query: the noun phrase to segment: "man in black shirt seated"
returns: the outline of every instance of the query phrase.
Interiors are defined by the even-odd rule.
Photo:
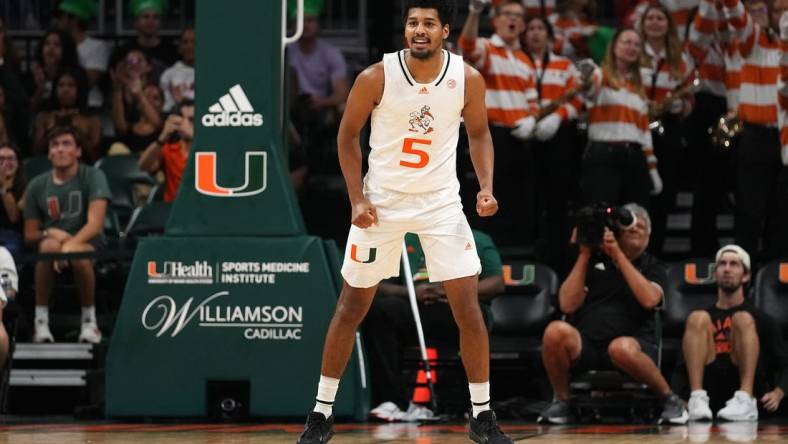
[[[715,274],[718,298],[717,302],[706,309],[692,312],[687,320],[682,346],[684,362],[680,363],[673,378],[673,387],[680,393],[686,393],[687,381],[691,391],[688,404],[690,421],[712,420],[710,401],[718,408],[723,400],[734,394],[717,413],[717,419],[732,421],[758,421],[758,403],[754,395],[759,396],[764,409],[772,413],[778,408],[788,388],[788,358],[780,329],[774,319],[754,307],[751,300],[745,298],[744,288],[751,278],[749,253],[737,245],[726,245],[716,253]]]
[[[687,414],[682,400],[674,394],[656,364],[658,350],[653,311],[661,302],[663,295],[662,285],[667,277],[667,266],[645,252],[649,242],[651,223],[647,211],[639,205],[629,203],[623,207],[635,215],[634,227],[618,229],[616,234],[606,229],[602,244],[597,248],[602,254],[596,253],[590,246],[578,243],[579,253],[573,268],[559,290],[559,304],[568,321],[554,321],[547,326],[543,339],[543,362],[555,394],[555,400],[541,412],[539,421],[564,424],[570,420],[570,410],[568,402],[570,373],[592,370],[620,369],[635,379],[646,384],[664,399],[662,419],[675,423],[687,422]]]

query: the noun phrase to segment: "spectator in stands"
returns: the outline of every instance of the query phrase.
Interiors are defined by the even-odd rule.
[[[193,142],[194,114],[194,102],[188,99],[184,99],[173,114],[168,117],[158,138],[151,143],[140,156],[138,164],[140,169],[152,173],[163,170],[165,178],[164,202],[171,202],[175,199]]]
[[[33,154],[40,155],[47,153],[49,144],[47,135],[50,130],[57,126],[71,126],[81,134],[82,148],[81,160],[91,164],[101,156],[101,122],[99,116],[89,111],[87,105],[88,91],[88,83],[84,71],[78,67],[72,67],[63,69],[54,79],[54,86],[44,110],[39,113],[34,121],[33,136]]]
[[[727,0],[722,2],[723,11],[740,42],[738,49],[742,59],[738,117],[744,122],[744,129],[735,155],[736,183],[735,233],[736,243],[754,256],[757,264],[759,257],[758,242],[763,235],[764,255],[770,257],[781,257],[785,251],[774,251],[778,243],[769,238],[776,234],[765,230],[767,221],[777,216],[775,211],[779,176],[783,168],[780,152],[780,143],[778,121],[780,74],[780,61],[784,46],[778,37],[780,16],[788,7],[788,0],[763,1],[759,0],[747,2],[746,8],[740,0]],[[780,230],[784,231],[786,221],[779,221]]]
[[[19,68],[19,59],[12,41],[0,19],[0,87],[3,93],[3,102],[0,108],[8,141],[12,142],[27,149],[29,145],[28,135],[30,122],[30,104],[27,92],[25,90]]]
[[[49,157],[53,167],[50,171],[33,178],[27,188],[24,201],[24,235],[27,245],[36,248],[39,253],[85,253],[100,250],[104,240],[103,231],[106,210],[111,194],[106,177],[102,171],[81,163],[82,146],[78,133],[73,127],[57,126],[48,133]],[[99,343],[102,336],[97,324],[95,312],[95,275],[92,259],[76,259],[44,260],[36,262],[34,278],[35,298],[34,342],[55,342],[49,328],[49,304],[56,273],[63,273],[67,267],[71,267],[82,310],[79,342]]]
[[[193,28],[186,28],[181,34],[178,43],[178,51],[180,58],[176,63],[168,68],[162,75],[160,81],[160,87],[164,94],[164,111],[170,112],[173,107],[184,99],[194,99],[195,32]]]
[[[522,0],[522,3],[525,8],[525,17],[534,17],[538,16],[545,17],[549,17],[556,10],[556,0]],[[492,7],[496,7],[506,0],[491,0]]]
[[[151,134],[155,134],[162,125],[161,102],[156,103],[155,96],[152,90],[146,95],[145,86],[150,84],[157,85],[150,77],[151,68],[144,53],[139,50],[133,50],[128,53],[124,62],[117,64],[115,69],[111,72],[113,96],[112,103],[112,114],[116,135],[123,143],[130,143],[127,148],[133,152],[138,152],[149,145],[143,142],[149,138]]]
[[[0,246],[0,369],[4,366],[9,354],[9,346],[10,340],[8,332],[5,327],[5,324],[8,320],[8,313],[7,308],[12,304],[16,297],[18,290],[18,275],[14,259],[6,248]]]
[[[570,373],[590,370],[620,369],[635,379],[646,384],[663,399],[662,420],[679,423],[686,422],[687,418],[683,402],[671,389],[656,364],[658,350],[653,310],[662,302],[664,281],[668,278],[666,266],[645,251],[649,242],[651,224],[647,211],[639,205],[629,204],[623,206],[637,217],[634,228],[619,229],[615,232],[605,229],[602,244],[597,246],[578,244],[579,253],[573,268],[559,290],[560,310],[568,316],[567,321],[553,321],[546,327],[543,339],[543,362],[555,394],[555,401],[542,411],[540,420],[563,424],[571,419],[568,402]],[[602,254],[593,252],[597,248]]]
[[[581,187],[585,202],[591,204],[604,202],[610,205],[619,205],[626,202],[634,202],[643,206],[648,206],[650,189],[652,194],[659,194],[662,189],[662,182],[657,170],[657,159],[654,155],[651,134],[648,127],[648,107],[640,71],[640,60],[643,46],[641,36],[632,28],[621,28],[616,33],[607,50],[602,66],[591,77],[592,85],[587,95],[589,144],[583,156],[581,176]]]
[[[495,32],[490,38],[478,38],[480,16],[488,0],[472,0],[469,5],[469,13],[458,40],[465,60],[482,73],[486,82],[486,105],[491,134],[496,149],[494,187],[501,208],[496,217],[485,223],[491,235],[500,243],[523,242],[532,237],[534,224],[532,212],[533,200],[528,198],[527,190],[533,189],[532,153],[524,141],[531,137],[535,126],[538,109],[535,77],[528,58],[521,48],[520,36],[525,30],[525,8],[518,0],[501,1],[494,9],[493,25]]]
[[[574,60],[579,60],[590,56],[587,40],[595,33],[598,25],[595,20],[596,12],[596,0],[559,0],[557,4],[556,13],[550,16],[549,19],[554,29],[556,37],[554,41],[553,52]]]
[[[697,257],[706,257],[714,254],[719,247],[717,225],[717,216],[733,187],[730,180],[733,175],[732,150],[713,142],[708,130],[717,127],[720,118],[729,112],[733,117],[738,111],[738,85],[731,85],[730,81],[736,78],[740,81],[739,74],[740,67],[731,65],[731,54],[740,59],[735,50],[734,39],[727,21],[722,15],[722,9],[715,0],[701,0],[690,29],[687,47],[697,66],[700,83],[695,98],[695,105],[685,127],[690,157],[690,167],[696,174],[691,218],[692,254]]]
[[[158,122],[149,120],[148,113],[139,113],[139,120],[129,125],[126,134],[119,137],[120,144],[114,144],[110,149],[110,155],[133,153],[140,153],[157,139],[162,128],[163,117],[161,113],[158,113],[159,118]],[[164,101],[162,90],[156,84],[149,84],[143,87],[142,93],[147,101],[154,110],[158,110],[162,108]]]
[[[309,169],[312,174],[339,174],[339,168],[336,159],[335,134],[349,91],[348,74],[345,58],[339,49],[320,37],[319,17],[322,7],[322,0],[304,2],[304,28],[302,36],[298,41],[288,45],[286,50],[287,64],[292,67],[297,79],[299,93],[298,104],[293,108],[294,114],[291,116],[308,154]]]
[[[28,74],[25,78],[26,88],[31,98],[31,108],[33,112],[37,112],[43,108],[47,99],[51,94],[54,84],[54,78],[65,68],[73,68],[79,66],[76,47],[70,36],[63,32],[55,30],[48,30],[39,43],[38,48]]]
[[[152,79],[156,84],[162,72],[177,60],[177,52],[171,41],[160,37],[161,17],[165,8],[165,0],[132,0],[129,4],[129,11],[135,17],[134,26],[137,34],[135,38],[115,50],[110,59],[110,68],[114,68],[119,63],[133,50],[138,50],[144,53],[151,66]]]
[[[80,64],[86,71],[90,89],[88,99],[88,105],[92,108],[100,108],[103,104],[103,96],[100,87],[107,72],[110,53],[110,47],[107,42],[88,36],[86,31],[89,23],[96,13],[97,7],[96,0],[62,0],[58,6],[58,14],[53,22],[53,26],[69,34],[77,46],[77,50]]]
[[[537,204],[538,225],[536,247],[536,256],[556,271],[561,271],[565,266],[565,253],[571,229],[568,219],[568,207],[572,192],[577,189],[577,172],[573,167],[578,163],[580,151],[573,145],[575,133],[575,120],[581,107],[579,74],[572,61],[565,57],[551,53],[550,46],[553,39],[552,28],[547,18],[539,16],[527,19],[524,41],[526,54],[538,80],[536,86],[540,108],[538,121],[534,133],[535,139],[532,143],[535,164]]]
[[[672,17],[666,8],[658,3],[647,8],[640,21],[639,27],[644,43],[644,50],[641,59],[641,77],[644,82],[644,90],[649,103],[649,121],[659,125],[651,129],[655,155],[659,161],[657,168],[663,183],[662,193],[652,199],[651,211],[653,230],[650,244],[653,252],[662,252],[667,222],[667,215],[675,205],[681,166],[686,162],[686,156],[682,141],[684,130],[682,119],[692,111],[692,94],[696,77],[693,63],[688,54],[684,52]]]
[[[638,0],[637,4],[625,22],[625,26],[632,26],[640,22],[642,17],[650,6],[654,4],[660,4],[665,7],[672,17],[677,29],[679,39],[683,42],[687,37],[691,23],[691,20],[695,10],[699,4],[699,0]]]
[[[27,185],[27,181],[21,163],[21,154],[18,148],[7,143],[0,144],[0,191],[2,202],[0,209],[0,242],[15,258],[23,251],[22,232],[22,217],[20,205],[20,201]]]
[[[673,385],[678,393],[686,394],[690,390],[688,408],[690,421],[712,420],[711,402],[716,410],[722,405],[721,401],[734,394],[716,414],[717,419],[731,421],[754,421],[758,419],[758,399],[766,411],[773,412],[778,409],[788,389],[788,354],[779,325],[773,318],[753,305],[752,300],[745,297],[745,288],[752,278],[750,255],[738,245],[726,245],[716,253],[714,276],[717,284],[717,302],[703,310],[693,311],[688,317],[682,343],[683,360],[674,373]]]
[[[364,334],[373,382],[372,386],[373,402],[377,407],[370,411],[370,416],[387,421],[418,421],[433,418],[433,412],[427,408],[409,402],[408,384],[402,378],[401,358],[404,347],[418,345],[416,328],[411,310],[407,287],[402,279],[391,279],[381,283],[363,325]],[[459,350],[459,332],[454,322],[442,283],[430,283],[425,257],[418,236],[409,233],[405,238],[425,337],[429,342],[437,341],[453,350]],[[479,279],[478,295],[485,318],[491,322],[490,300],[504,291],[501,258],[491,238],[482,232],[472,230],[482,267]]]

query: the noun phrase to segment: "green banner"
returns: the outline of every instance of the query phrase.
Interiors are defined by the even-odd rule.
[[[107,362],[107,412],[110,417],[139,416],[206,416],[206,382],[213,380],[242,380],[250,382],[250,414],[256,416],[302,417],[313,407],[319,373],[324,336],[336,302],[337,287],[322,239],[306,236],[278,239],[218,238],[160,238],[143,241],[137,251],[112,339]],[[361,349],[357,345],[344,377],[335,407],[336,415],[365,419],[369,408],[366,367]]]
[[[234,0],[230,8],[226,1],[198,0],[196,6],[196,75],[195,142],[167,228],[168,235],[245,236],[281,236],[305,234],[302,217],[284,165],[282,70],[283,63],[282,0]]]

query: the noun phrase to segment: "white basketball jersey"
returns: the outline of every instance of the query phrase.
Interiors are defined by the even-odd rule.
[[[383,58],[385,81],[383,96],[378,106],[371,113],[371,125],[369,167],[365,182],[370,187],[387,189],[407,193],[419,193],[459,186],[456,174],[456,154],[461,116],[464,105],[465,79],[463,57],[442,50],[443,65],[437,77],[429,84],[416,83],[405,62],[405,51],[385,54]]]

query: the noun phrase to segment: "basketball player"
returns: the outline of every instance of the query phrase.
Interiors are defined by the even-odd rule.
[[[513,442],[499,428],[490,405],[488,337],[478,303],[477,288],[480,265],[471,231],[462,210],[456,173],[456,153],[460,121],[464,118],[473,162],[481,189],[477,196],[476,210],[480,216],[492,216],[498,209],[492,192],[493,148],[486,117],[484,80],[477,71],[443,48],[443,41],[448,38],[455,7],[452,0],[407,0],[404,37],[410,49],[384,55],[383,61],[371,66],[359,75],[350,93],[338,136],[339,157],[352,206],[352,221],[342,269],[344,283],[324,346],[321,373],[314,410],[308,416],[305,430],[299,439],[299,444],[326,443],[334,433],[332,407],[341,377],[352,350],[357,329],[368,310],[381,280],[398,275],[403,237],[407,231],[418,234],[425,253],[430,280],[442,282],[460,333],[461,356],[468,377],[472,411],[469,436],[474,442],[496,444]],[[359,134],[371,114],[369,170],[362,184]]]

